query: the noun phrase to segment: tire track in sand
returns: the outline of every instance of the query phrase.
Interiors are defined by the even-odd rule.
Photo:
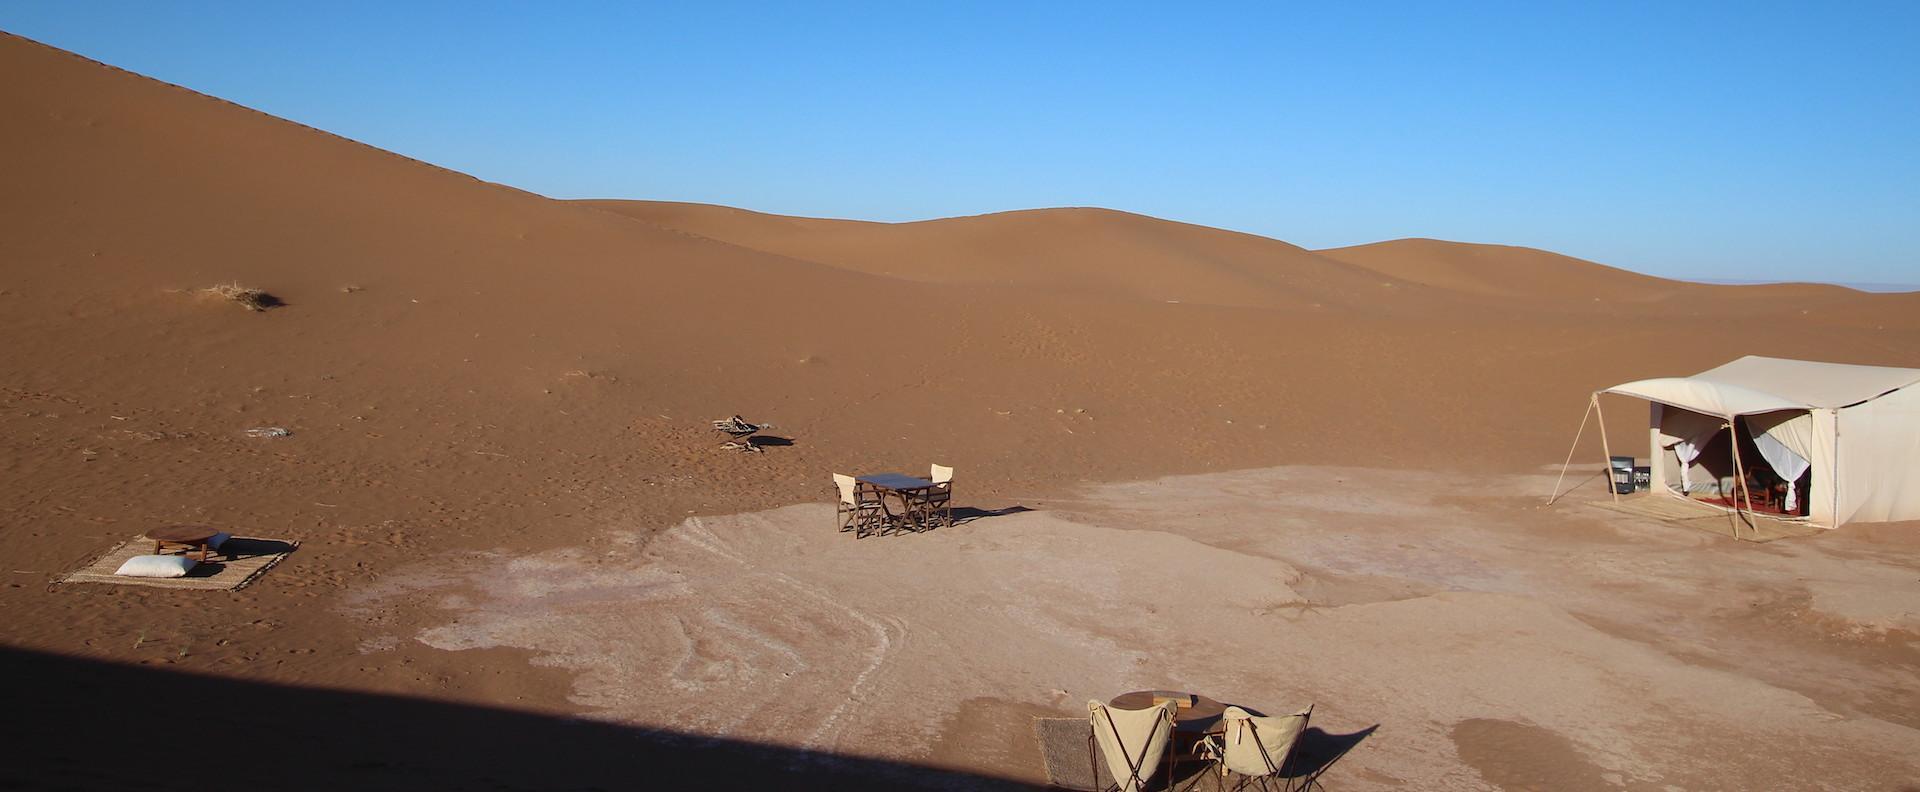
[[[821,588],[784,573],[774,572],[766,578],[821,604],[826,610],[843,614],[871,635],[872,644],[859,655],[865,666],[854,675],[844,695],[834,697],[840,702],[818,720],[799,747],[817,751],[830,751],[837,748],[841,736],[850,725],[844,720],[849,709],[864,703],[871,685],[887,669],[906,642],[911,628],[906,620],[896,616],[879,617],[836,600]],[[750,570],[758,566],[733,548],[698,517],[690,517],[670,534],[691,546]],[[744,629],[743,625],[732,623],[734,629]]]

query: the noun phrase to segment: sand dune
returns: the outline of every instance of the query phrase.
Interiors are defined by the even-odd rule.
[[[1424,239],[1405,239],[1316,251],[1319,255],[1360,266],[1388,275],[1438,288],[1522,299],[1560,299],[1600,297],[1607,300],[1653,301],[1681,297],[1707,289],[1701,285],[1657,278],[1536,249]]]
[[[826,498],[826,473],[959,465],[976,504],[1036,502],[1085,483],[1303,463],[1524,472],[1558,459],[1591,389],[1625,379],[1696,371],[1748,353],[1920,366],[1920,297],[1792,287],[1761,289],[1676,284],[1537,252],[1405,242],[1316,253],[1276,240],[1098,209],[1039,210],[899,224],[789,218],[678,203],[558,201],[466,176],[8,35],[0,39],[0,413],[0,544],[15,577],[0,593],[10,647],[305,686],[324,686],[574,714],[572,672],[532,664],[510,644],[449,652],[415,641],[363,654],[370,617],[382,634],[413,635],[440,624],[417,608],[342,616],[342,597],[397,569],[473,553],[632,552],[603,544],[611,527],[651,535],[693,516],[736,514]],[[165,522],[208,522],[304,544],[261,585],[219,600],[183,592],[48,588],[43,583],[137,531]],[[705,422],[734,412],[773,422],[794,444],[757,456],[721,453]],[[198,293],[221,282],[264,289],[286,305],[258,313]],[[242,433],[260,425],[290,427],[291,437],[259,440]],[[1630,422],[1611,427],[1622,444],[1644,434]]]
[[[591,201],[588,205],[752,248],[869,273],[933,283],[980,283],[1157,302],[1298,309],[1334,307],[1403,313],[1433,307],[1444,298],[1414,284],[1338,262],[1277,240],[1104,209],[1080,208],[1043,209],[895,224],[785,217],[714,206],[637,201]]]
[[[1843,287],[1811,284],[1713,285],[1657,278],[1541,250],[1508,246],[1412,239],[1314,251],[1269,238],[1102,209],[1080,208],[1042,209],[904,223],[887,223],[775,215],[715,205],[629,200],[593,200],[580,203],[641,220],[754,249],[868,273],[925,282],[992,284],[1144,301],[1268,308],[1318,315],[1437,319],[1457,322],[1495,310],[1500,315],[1618,315],[1626,303],[1632,314],[1655,319],[1773,315],[1874,303],[1920,305],[1914,295],[1871,296]]]

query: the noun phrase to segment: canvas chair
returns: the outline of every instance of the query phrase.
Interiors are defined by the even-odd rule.
[[[920,493],[916,499],[916,506],[919,512],[916,517],[923,524],[930,524],[937,519],[944,526],[951,527],[953,523],[951,500],[954,468],[932,463],[930,467],[929,480],[935,484],[935,488]]]
[[[883,505],[867,488],[861,487],[854,477],[835,473],[833,478],[839,493],[836,514],[836,526],[840,532],[854,531],[857,538],[866,536],[869,532],[885,526],[887,516]]]
[[[1174,723],[1175,706],[1174,702],[1164,702],[1144,710],[1115,709],[1096,700],[1090,700],[1088,706],[1091,729],[1088,746],[1090,764],[1103,758],[1115,783],[1107,789],[1119,792],[1143,792],[1169,747]],[[1172,767],[1167,763],[1167,787],[1172,785]]]
[[[1237,706],[1227,706],[1221,718],[1222,733],[1211,737],[1201,748],[1220,764],[1222,775],[1238,776],[1235,791],[1251,785],[1264,790],[1271,790],[1270,782],[1278,781],[1282,790],[1290,789],[1291,780],[1284,774],[1293,750],[1310,719],[1312,706],[1291,715],[1273,717],[1257,716]]]

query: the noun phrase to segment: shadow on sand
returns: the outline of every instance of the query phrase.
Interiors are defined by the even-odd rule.
[[[545,789],[600,790],[688,787],[731,789],[1040,789],[1030,784],[909,764],[852,757],[509,710],[374,694],[293,687],[121,665],[14,649],[0,649],[0,699],[8,703],[0,740],[18,760],[0,764],[0,789]]]
[[[1291,779],[1308,781],[1317,787],[1318,778],[1380,728],[1377,724],[1349,734],[1332,734],[1315,727],[1310,727],[1302,733],[1282,774]]]
[[[1035,511],[1029,507],[1015,505],[993,510],[986,510],[973,507],[956,507],[952,509],[954,525],[959,525],[968,523],[978,520]]]

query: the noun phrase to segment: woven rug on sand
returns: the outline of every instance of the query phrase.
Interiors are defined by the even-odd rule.
[[[1736,515],[1720,508],[1688,499],[1652,493],[1647,493],[1620,499],[1617,503],[1609,499],[1590,502],[1596,508],[1660,520],[1745,541],[1768,542],[1783,538],[1809,536],[1821,533],[1824,529],[1799,521],[1775,519],[1760,514]]]
[[[1049,783],[1056,787],[1078,790],[1106,789],[1114,785],[1111,776],[1102,762],[1097,766],[1090,760],[1098,758],[1097,748],[1094,755],[1089,755],[1090,722],[1086,717],[1078,718],[1035,718],[1033,724]]]
[[[183,578],[148,578],[120,576],[113,573],[129,558],[154,552],[154,541],[143,536],[135,536],[79,569],[60,578],[58,583],[101,583],[199,590],[237,590],[250,584],[298,547],[298,542],[270,539],[235,537],[230,539],[204,563],[199,564]]]

